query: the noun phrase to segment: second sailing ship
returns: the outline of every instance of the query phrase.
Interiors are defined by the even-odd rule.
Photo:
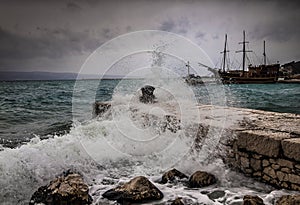
[[[264,58],[264,63],[256,66],[249,64],[247,72],[245,68],[246,53],[252,51],[247,51],[246,48],[246,43],[248,43],[245,39],[245,31],[243,31],[243,42],[239,42],[244,46],[242,50],[236,52],[242,52],[243,56],[242,65],[242,70],[225,70],[226,59],[227,47],[227,35],[225,35],[225,44],[223,54],[223,66],[218,72],[220,78],[221,78],[222,82],[227,84],[232,83],[237,84],[260,83],[273,83],[277,82],[278,75],[280,66],[280,64],[266,64],[265,41],[264,42],[264,50],[263,54]]]

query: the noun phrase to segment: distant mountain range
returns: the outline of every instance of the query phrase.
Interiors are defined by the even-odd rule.
[[[0,81],[7,81],[28,80],[66,80],[87,79],[99,79],[99,75],[87,74],[81,74],[78,77],[78,73],[65,73],[45,72],[38,72],[40,71],[34,72],[21,72],[11,71],[13,72],[5,71],[0,71]],[[119,79],[123,77],[123,76],[106,75],[102,78],[107,79]]]

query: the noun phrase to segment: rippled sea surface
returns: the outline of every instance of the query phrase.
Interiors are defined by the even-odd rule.
[[[47,138],[47,135],[62,134],[71,128],[73,121],[73,115],[76,115],[76,119],[83,120],[87,120],[92,117],[89,112],[93,102],[87,102],[82,98],[81,108],[72,113],[72,100],[75,81],[30,81],[0,82],[0,143],[4,145],[13,147],[27,141],[34,136],[37,135],[43,138]],[[300,114],[300,84],[254,84],[236,85],[224,85],[226,105],[230,106],[264,110],[269,111],[295,113]],[[95,100],[102,101],[110,100],[116,86],[121,80],[104,80],[99,84],[99,80],[83,80],[77,82],[78,87],[82,87],[81,93],[96,93]],[[192,87],[197,98],[200,103],[209,104],[221,104],[215,99],[211,99],[205,85]],[[224,99],[218,99],[223,102]],[[209,86],[217,86],[215,85],[206,85]]]

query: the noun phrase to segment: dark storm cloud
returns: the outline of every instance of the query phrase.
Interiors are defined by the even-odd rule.
[[[264,39],[268,39],[268,44],[272,45],[273,57],[282,56],[283,61],[300,56],[298,47],[295,42],[299,42],[300,38],[299,14],[300,10],[298,1],[242,1],[235,0],[227,1],[215,0],[211,1],[205,0],[201,1],[193,0],[170,0],[162,1],[130,0],[126,1],[114,0],[110,1],[90,0],[55,0],[51,1],[43,0],[28,0],[24,1],[10,0],[3,0],[0,4],[0,69],[7,67],[20,69],[28,62],[28,67],[35,69],[30,63],[37,62],[45,65],[44,70],[50,70],[54,67],[65,68],[69,66],[69,71],[77,63],[77,59],[85,60],[86,56],[103,43],[126,32],[148,29],[156,29],[176,33],[184,36],[195,42],[199,43],[213,59],[217,59],[218,52],[223,46],[223,35],[227,33],[233,49],[237,49],[234,43],[240,40],[242,31],[246,30],[247,39],[260,41]]]
[[[286,21],[285,23],[273,22],[266,25],[262,25],[262,24],[255,26],[254,30],[251,32],[249,34],[252,39],[258,40],[263,39],[267,39],[279,42],[285,42],[293,38],[300,39],[300,28],[298,24],[300,20],[300,19],[296,20],[297,19],[291,20],[293,19]]]
[[[70,55],[87,51],[90,52],[97,48],[101,43],[98,39],[90,37],[89,31],[77,32],[73,32],[67,29],[63,28],[58,28],[53,30],[45,28],[38,27],[36,28],[39,32],[39,35],[24,35],[16,34],[7,30],[0,28],[0,54],[1,58],[13,59],[36,58],[36,57],[59,58],[65,55]]]
[[[82,8],[77,4],[73,2],[68,2],[66,6],[66,10],[73,12],[78,12],[82,10]]]
[[[171,32],[175,29],[175,24],[173,20],[167,20],[162,22],[160,28],[159,26],[159,30]]]
[[[204,38],[206,34],[206,33],[200,31],[198,32],[197,32],[195,37],[197,38],[204,39]]]
[[[162,21],[162,22],[159,28],[157,29],[160,30],[164,31],[173,32],[179,34],[185,34],[187,33],[190,26],[190,23],[188,19],[186,18],[180,18],[176,20],[174,20],[170,19]]]

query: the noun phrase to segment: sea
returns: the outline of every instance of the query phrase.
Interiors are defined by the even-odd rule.
[[[149,204],[168,204],[177,197],[181,197],[186,204],[222,204],[235,205],[242,204],[243,195],[249,194],[261,196],[266,204],[273,204],[276,199],[284,194],[294,192],[272,187],[254,180],[226,167],[218,156],[208,158],[207,150],[202,150],[198,152],[190,151],[190,138],[179,135],[173,143],[174,133],[169,131],[162,132],[157,130],[157,122],[147,118],[149,122],[146,126],[139,121],[145,122],[145,116],[135,110],[141,110],[155,115],[169,112],[168,108],[176,107],[183,113],[189,113],[188,107],[198,104],[246,108],[277,112],[300,114],[300,84],[234,84],[226,85],[210,83],[207,78],[204,85],[188,86],[181,82],[174,84],[173,79],[168,79],[166,84],[149,80],[147,82],[141,79],[104,79],[96,80],[18,81],[0,82],[0,204],[7,205],[28,204],[31,196],[38,187],[46,184],[52,179],[66,170],[70,169],[80,172],[90,187],[90,194],[93,198],[93,204],[116,204],[116,202],[108,201],[101,196],[105,191],[136,176],[146,176],[163,192],[165,197],[160,201]],[[218,179],[218,184],[199,189],[188,189],[183,182],[164,185],[157,183],[164,172],[173,167],[188,175],[197,170],[204,170],[215,174]],[[158,104],[163,103],[162,107],[141,107],[138,97],[140,88],[147,84],[158,86],[155,92]],[[115,113],[98,117],[93,116],[93,105],[95,101],[111,101],[115,103],[114,109]]]

